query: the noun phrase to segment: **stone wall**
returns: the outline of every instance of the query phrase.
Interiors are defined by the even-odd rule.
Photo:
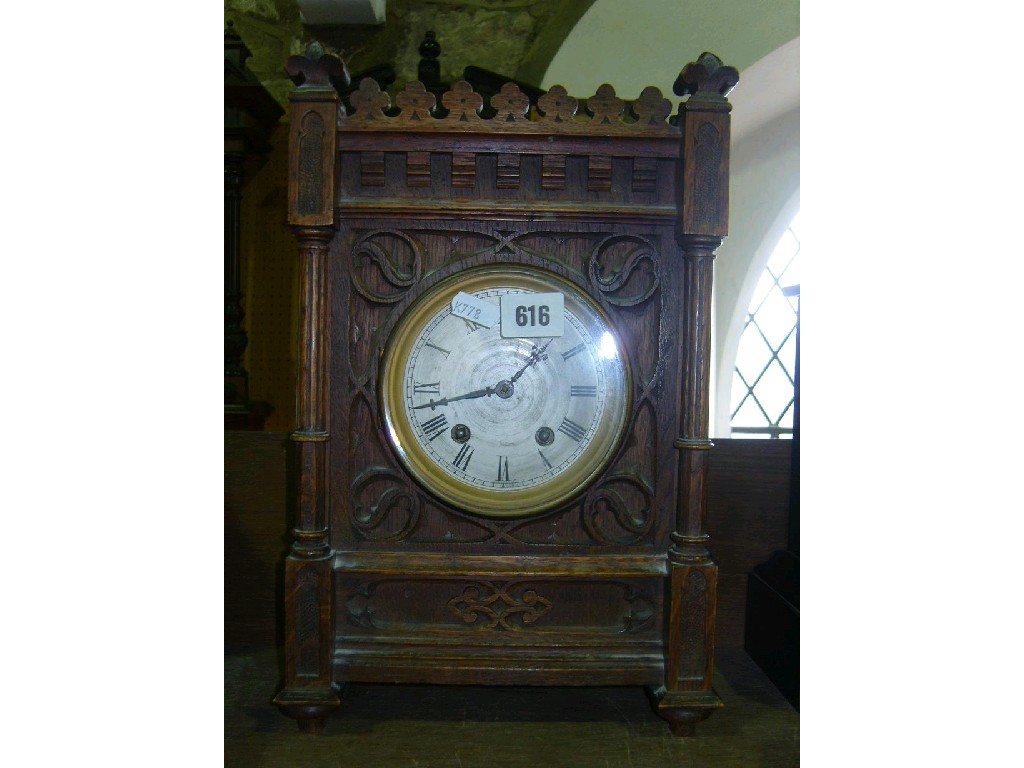
[[[247,66],[283,105],[293,86],[283,71],[288,56],[303,51],[307,42],[315,38],[331,49],[340,51],[352,75],[381,66],[393,66],[397,78],[390,90],[393,96],[410,80],[416,79],[420,56],[419,47],[427,31],[434,31],[441,48],[441,81],[457,82],[466,66],[475,66],[536,85],[561,41],[594,0],[388,0],[385,24],[377,26],[359,25],[313,26],[303,24],[296,0],[225,0],[225,21],[230,20],[253,54]]]

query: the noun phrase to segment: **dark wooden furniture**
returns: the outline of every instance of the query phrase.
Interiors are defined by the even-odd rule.
[[[748,577],[744,648],[794,707],[799,709],[800,633],[799,602],[799,521],[800,371],[799,285],[786,289],[786,295],[797,297],[796,353],[794,379],[794,411],[788,523],[785,549],[776,550],[769,559],[754,567]]]
[[[245,64],[251,53],[229,20],[225,35],[225,140],[224,155],[225,177],[225,372],[225,429],[261,429],[270,406],[266,403],[249,401],[248,374],[242,364],[242,357],[248,344],[248,337],[244,327],[243,293],[241,287],[241,195],[244,181],[258,170],[270,149],[268,138],[270,131],[285,112]]]
[[[718,569],[708,549],[706,521],[712,261],[727,230],[729,111],[726,95],[739,77],[709,53],[682,70],[675,92],[689,97],[671,122],[672,104],[654,87],[627,103],[608,85],[582,103],[557,86],[539,98],[535,111],[516,84],[505,85],[490,101],[496,116],[482,120],[483,99],[463,80],[441,96],[445,117],[434,117],[435,95],[415,81],[392,100],[369,78],[351,92],[352,114],[340,107],[339,91],[349,84],[342,62],[315,44],[287,64],[297,86],[291,99],[289,211],[301,258],[300,365],[295,442],[297,484],[295,526],[284,574],[285,675],[275,703],[305,730],[317,731],[337,705],[345,682],[644,686],[675,734],[687,735],[722,703],[711,687]],[[627,433],[605,470],[561,507],[532,516],[494,519],[450,507],[407,475],[382,432],[378,369],[383,348],[406,308],[440,281],[472,266],[524,264],[551,269],[593,297],[612,320],[629,357],[633,393]]]

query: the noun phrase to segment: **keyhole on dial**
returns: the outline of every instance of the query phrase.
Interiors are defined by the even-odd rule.
[[[536,442],[542,446],[547,446],[552,444],[554,440],[554,432],[550,427],[545,426],[538,429],[535,435]]]
[[[471,435],[470,429],[467,425],[459,423],[452,427],[451,434],[452,440],[458,443],[465,443],[470,439]]]

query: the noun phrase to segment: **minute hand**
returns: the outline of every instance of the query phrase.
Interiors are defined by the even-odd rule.
[[[433,409],[434,407],[447,405],[453,402],[467,399],[478,398],[495,394],[495,389],[491,387],[475,390],[468,393],[453,397],[446,397],[439,400],[431,400],[427,403],[419,405],[413,406],[413,409],[429,408]]]

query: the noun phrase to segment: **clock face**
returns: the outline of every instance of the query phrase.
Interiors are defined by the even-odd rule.
[[[482,267],[453,276],[428,291],[401,317],[383,354],[380,392],[388,437],[402,463],[425,488],[446,501],[468,511],[492,517],[514,517],[549,509],[582,492],[609,462],[625,431],[630,397],[627,363],[619,340],[602,310],[574,285],[550,273],[532,267]]]

